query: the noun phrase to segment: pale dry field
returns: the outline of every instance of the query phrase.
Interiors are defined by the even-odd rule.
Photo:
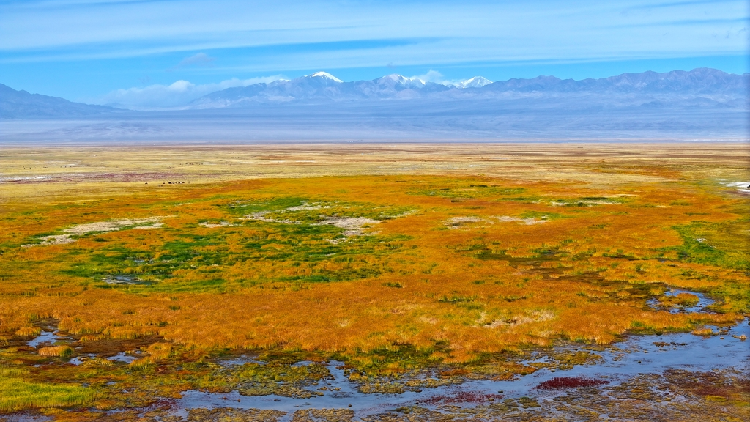
[[[134,189],[154,188],[168,183],[191,184],[262,178],[404,174],[454,175],[478,175],[530,181],[581,181],[589,186],[666,181],[672,176],[681,179],[686,173],[693,177],[743,181],[747,179],[750,150],[745,143],[572,144],[364,144],[181,146],[90,147],[7,147],[0,152],[0,199],[7,208],[32,198],[74,195],[81,190],[91,193],[92,189],[102,195],[128,194]]]

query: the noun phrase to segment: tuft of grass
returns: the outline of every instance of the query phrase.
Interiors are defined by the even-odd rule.
[[[0,411],[11,412],[31,408],[54,408],[89,405],[95,398],[95,393],[91,390],[72,384],[57,384],[29,382],[19,378],[0,376]]]
[[[72,348],[66,345],[60,346],[44,347],[39,350],[39,355],[43,356],[47,356],[67,358],[71,357],[75,351]]]

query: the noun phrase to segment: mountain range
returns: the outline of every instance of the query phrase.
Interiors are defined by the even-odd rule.
[[[743,106],[747,103],[750,74],[737,75],[710,68],[699,68],[689,71],[628,73],[606,78],[576,80],[545,76],[533,78],[518,78],[494,82],[480,76],[453,83],[436,83],[396,74],[387,75],[373,80],[345,82],[326,72],[319,72],[293,79],[228,88],[211,93],[183,105],[181,109],[251,108],[258,105],[283,104],[309,105],[339,103],[375,104],[385,101],[402,101],[427,100],[431,102],[500,101],[546,99],[555,102],[568,102],[585,95],[589,104],[631,104],[657,106],[679,101],[683,104],[731,106]],[[123,110],[117,108],[76,103],[61,98],[18,91],[0,83],[0,119],[14,119],[32,117],[67,117],[101,115]]]
[[[388,75],[369,81],[359,81],[345,82],[326,72],[319,72],[290,80],[283,80],[240,87],[229,88],[209,94],[192,102],[191,106],[201,108],[239,107],[262,103],[290,103],[330,101],[356,101],[398,99],[408,99],[431,93],[443,92],[447,90],[479,87],[488,85],[492,82],[482,77],[476,77],[454,84],[447,85],[424,81],[418,78],[410,78],[395,74]]]
[[[117,110],[115,108],[102,106],[75,103],[62,98],[36,94],[32,94],[23,90],[16,90],[0,83],[0,119],[35,117],[76,117],[110,113]]]
[[[480,76],[452,84],[435,83],[394,74],[368,81],[345,82],[328,73],[320,72],[294,79],[225,89],[204,96],[193,101],[188,107],[197,108],[245,107],[261,104],[348,102],[391,100],[411,100],[421,98],[440,100],[505,99],[533,95],[647,95],[716,96],[741,97],[746,96],[750,78],[750,74],[738,75],[707,68],[700,68],[690,71],[674,71],[666,73],[648,72],[623,74],[606,78],[595,79],[591,78],[578,81],[547,76],[525,79],[516,78],[505,81],[492,82]]]
[[[171,110],[135,111],[73,103],[60,98],[31,94],[0,85],[0,143],[158,142],[295,142],[428,140],[569,139],[705,139],[746,140],[750,131],[748,118],[750,75],[728,74],[718,70],[702,68],[690,71],[648,72],[577,81],[550,76],[494,82],[478,77],[451,84],[442,84],[391,74],[369,81],[345,82],[328,73],[320,72],[294,79],[219,90]]]

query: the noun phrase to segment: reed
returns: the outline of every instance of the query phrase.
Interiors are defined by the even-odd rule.
[[[39,349],[38,354],[41,356],[60,357],[67,358],[72,356],[74,352],[74,349],[68,346],[53,346],[51,347],[43,347]]]

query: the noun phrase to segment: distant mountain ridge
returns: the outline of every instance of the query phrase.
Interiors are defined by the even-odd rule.
[[[282,80],[269,83],[229,88],[206,95],[192,102],[192,108],[214,108],[251,106],[255,104],[311,103],[380,100],[403,100],[425,98],[448,100],[455,99],[491,99],[503,94],[589,94],[593,95],[610,94],[679,95],[694,96],[723,96],[740,97],[747,96],[750,74],[737,75],[710,68],[699,68],[689,71],[628,73],[606,78],[590,78],[579,81],[548,76],[524,79],[516,78],[505,81],[492,82],[480,76],[455,83],[436,83],[394,74],[367,81],[345,82],[326,72],[319,72],[291,80]]]
[[[326,72],[318,72],[291,80],[283,80],[225,89],[203,96],[180,108],[193,110],[255,107],[259,105],[295,105],[300,106],[337,104],[370,108],[373,113],[382,113],[386,104],[420,108],[425,112],[438,109],[469,110],[480,102],[491,109],[515,110],[604,108],[613,107],[645,107],[655,109],[682,107],[715,108],[745,110],[749,107],[750,74],[730,74],[716,69],[700,68],[688,71],[628,73],[604,78],[576,80],[545,76],[533,78],[517,78],[494,82],[479,76],[456,82],[435,83],[415,77],[392,74],[371,80],[346,82]],[[33,94],[0,84],[0,119],[72,117],[103,115],[124,109],[71,102],[62,98]]]
[[[389,75],[370,81],[364,81],[344,82],[330,74],[323,72],[318,72],[291,80],[284,80],[276,81],[265,84],[257,84],[241,87],[233,87],[209,94],[196,100],[192,104],[201,108],[226,107],[248,105],[255,103],[277,103],[300,102],[318,100],[359,100],[374,99],[407,98],[416,96],[418,92],[440,92],[451,88],[444,85],[426,82],[416,78],[408,78],[401,75]]]
[[[463,142],[467,140],[490,141],[596,140],[601,141],[637,140],[746,141],[750,132],[750,122],[747,118],[750,107],[750,74],[730,74],[712,69],[702,68],[689,71],[647,72],[576,81],[549,76],[493,82],[481,77],[445,84],[394,74],[367,81],[346,82],[328,73],[319,72],[298,78],[216,91],[181,107],[165,110],[104,112],[107,108],[71,103],[62,99],[35,95],[0,86],[0,119],[30,117],[26,123],[0,124],[0,143],[87,142],[241,142],[375,142],[440,140]],[[53,116],[42,125],[33,117]]]
[[[29,93],[23,90],[16,90],[0,83],[0,119],[38,117],[63,117],[86,116],[107,113],[117,110],[115,108],[76,103],[57,97]]]
[[[493,83],[492,89],[504,91],[519,91],[523,92],[540,91],[568,92],[585,91],[632,93],[642,92],[647,93],[719,94],[747,94],[748,84],[750,80],[750,74],[737,75],[710,68],[698,68],[691,71],[676,70],[665,73],[659,73],[651,71],[640,73],[627,73],[605,78],[589,78],[578,81],[571,79],[562,80],[553,76],[541,76],[529,79],[511,79],[507,81]]]

